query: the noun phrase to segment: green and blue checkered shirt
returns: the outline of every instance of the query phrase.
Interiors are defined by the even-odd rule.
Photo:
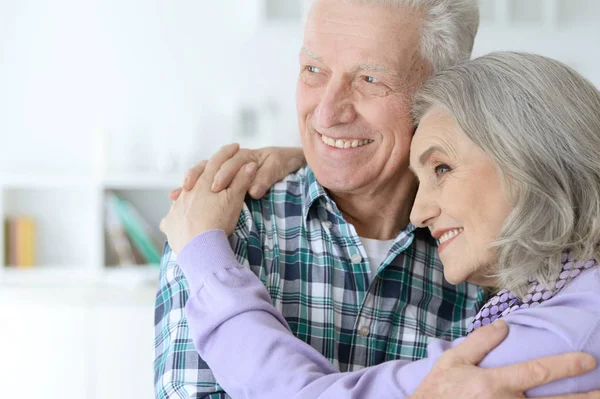
[[[427,231],[410,225],[398,234],[385,260],[375,276],[371,275],[366,253],[353,226],[345,221],[340,211],[316,179],[310,168],[306,167],[277,184],[261,201],[248,199],[230,242],[240,262],[251,269],[265,284],[277,309],[281,311],[295,335],[312,346],[326,357],[341,371],[353,371],[394,359],[414,360],[426,357],[426,347],[431,338],[455,339],[465,334],[469,323],[485,300],[484,292],[473,284],[450,285],[443,278],[442,266],[437,255],[436,244]],[[177,263],[176,255],[165,245],[155,309],[155,392],[157,398],[200,398],[221,399],[229,398],[220,387],[205,362],[199,357],[189,336],[184,310],[188,295],[188,285]]]

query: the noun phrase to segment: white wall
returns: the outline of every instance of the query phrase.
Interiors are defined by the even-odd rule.
[[[218,1],[112,0],[95,1],[69,0],[0,0],[0,134],[3,139],[0,149],[0,170],[41,170],[60,173],[86,172],[92,168],[100,131],[109,139],[109,166],[113,169],[147,169],[185,167],[193,161],[211,153],[222,144],[234,140],[236,108],[240,102],[256,102],[273,96],[280,104],[280,118],[274,135],[265,141],[250,141],[250,144],[297,144],[294,99],[297,51],[300,45],[301,31],[298,26],[261,26],[260,0],[222,0]],[[537,52],[564,60],[600,86],[600,53],[596,51],[600,37],[600,2],[585,0],[559,1],[560,25],[551,30],[537,25],[507,26],[486,20],[486,6],[474,55],[500,49],[523,50]],[[537,4],[554,0],[535,0]]]
[[[270,96],[289,99],[281,108],[293,119],[293,90],[299,32],[281,28],[276,36],[266,35],[258,29],[257,1],[226,0],[212,1],[113,0],[95,1],[67,0],[0,0],[0,133],[3,140],[0,149],[0,170],[40,170],[60,172],[86,171],[92,167],[94,136],[99,130],[106,131],[112,141],[111,165],[118,167],[129,157],[133,166],[145,162],[138,157],[153,158],[158,152],[171,152],[187,156],[189,161],[214,151],[221,144],[232,140],[232,114],[239,101]],[[282,132],[281,144],[295,139],[295,120]],[[199,149],[199,154],[190,153],[192,148]]]

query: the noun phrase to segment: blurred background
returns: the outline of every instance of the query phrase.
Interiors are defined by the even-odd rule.
[[[209,156],[223,144],[236,141],[247,147],[298,145],[294,98],[298,51],[302,40],[302,22],[311,0],[53,0],[0,0],[0,211],[5,225],[0,231],[0,398],[96,399],[147,398],[153,397],[153,304],[163,239],[156,226],[169,207],[168,191],[179,185],[184,169]],[[474,56],[497,50],[521,50],[539,53],[564,61],[600,87],[600,0],[481,0],[481,27],[475,46]]]

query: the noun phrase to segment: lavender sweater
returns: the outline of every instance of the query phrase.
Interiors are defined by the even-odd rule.
[[[284,318],[272,304],[269,294],[259,279],[250,271],[239,264],[223,231],[214,230],[199,235],[182,250],[177,259],[189,284],[190,294],[185,310],[192,340],[201,356],[211,368],[216,379],[232,398],[404,398],[410,395],[444,352],[460,343],[464,338],[450,342],[433,339],[428,347],[428,357],[418,361],[390,361],[358,371],[342,373],[335,369],[329,361],[310,346],[292,335]],[[582,273],[554,297],[535,308],[519,310],[507,316],[505,320],[509,327],[509,336],[481,362],[480,367],[499,367],[546,356],[575,351],[583,351],[594,355],[600,364],[600,268],[594,267]],[[600,389],[600,368],[585,375],[554,382],[527,392],[529,397],[558,395]]]

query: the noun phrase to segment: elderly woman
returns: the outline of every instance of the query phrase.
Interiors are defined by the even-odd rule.
[[[455,284],[467,281],[494,289],[495,293],[474,319],[469,332],[502,318],[509,328],[509,336],[480,363],[480,367],[497,367],[545,356],[583,350],[600,359],[600,269],[595,259],[600,259],[600,92],[574,71],[557,61],[536,55],[516,53],[494,53],[439,73],[422,87],[415,98],[414,113],[418,125],[411,147],[410,165],[420,182],[410,221],[418,227],[428,228],[437,240],[446,279]],[[457,346],[462,339],[453,342],[433,341],[428,348],[428,358],[415,362],[391,361],[356,372],[340,374],[325,358],[290,333],[285,320],[271,304],[269,295],[257,276],[239,265],[228,244],[226,233],[232,231],[243,202],[243,195],[256,167],[250,164],[238,173],[225,196],[210,193],[209,176],[175,203],[163,226],[192,290],[186,313],[196,348],[232,398],[401,397],[411,396],[445,351]],[[528,396],[558,395],[600,389],[600,371],[596,369],[588,374],[557,381],[529,391]],[[191,207],[202,207],[204,216],[196,224],[183,222],[180,215]],[[208,265],[198,253],[211,253],[213,262]],[[215,216],[214,203],[222,205],[222,213]],[[226,359],[237,358],[235,365]]]

